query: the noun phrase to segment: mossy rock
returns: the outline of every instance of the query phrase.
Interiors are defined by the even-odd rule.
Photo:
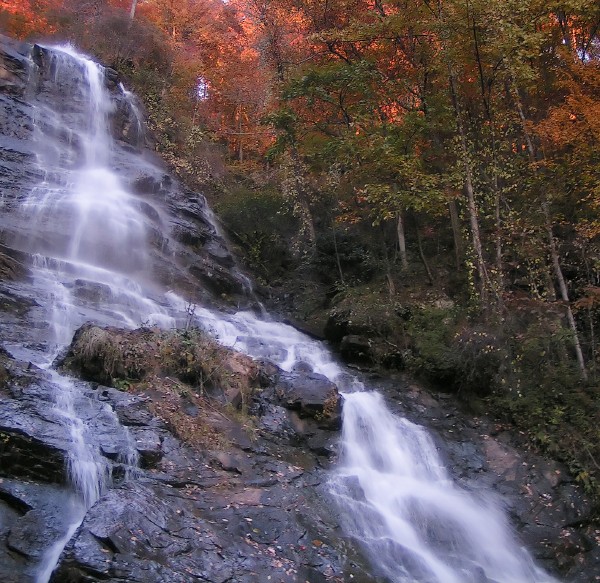
[[[251,358],[220,345],[216,341],[200,330],[172,331],[144,328],[136,330],[125,330],[109,327],[103,328],[87,323],[77,331],[62,363],[65,368],[76,372],[87,380],[118,388],[136,385],[152,379],[170,378],[190,387],[190,391],[203,393],[213,391],[228,394],[237,390],[248,396],[259,384],[259,367]]]

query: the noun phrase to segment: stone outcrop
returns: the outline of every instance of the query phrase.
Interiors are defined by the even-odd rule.
[[[276,383],[275,392],[282,406],[289,410],[297,411],[300,417],[315,419],[321,426],[329,428],[339,428],[341,424],[341,400],[336,385],[323,376],[313,373],[294,372],[288,373],[281,372],[278,376]]]
[[[363,582],[373,581],[360,565],[359,552],[350,560],[348,554],[353,547],[337,533],[335,514],[327,504],[326,458],[334,451],[335,435],[310,418],[301,420],[280,405],[276,390],[280,370],[268,369],[275,386],[256,388],[248,405],[249,413],[231,415],[220,400],[204,401],[204,410],[180,409],[191,422],[208,426],[213,438],[202,442],[175,436],[168,417],[160,418],[151,411],[165,412],[155,404],[174,404],[159,384],[147,383],[144,391],[128,393],[100,385],[76,382],[80,398],[87,402],[90,430],[99,438],[101,452],[112,469],[114,484],[88,512],[83,523],[66,548],[51,581],[135,581],[171,583],[175,581],[269,581],[341,581],[352,575]],[[0,514],[3,518],[0,534],[0,574],[6,583],[28,581],[31,570],[50,543],[57,539],[67,519],[69,492],[65,485],[64,465],[68,438],[58,424],[51,430],[53,380],[44,372],[3,354],[3,369],[7,372],[1,399],[0,432]],[[134,480],[122,481],[125,474],[121,459],[126,437],[135,444],[141,461]],[[35,447],[21,447],[24,426]],[[329,443],[316,450],[314,442]],[[114,425],[118,419],[127,432]],[[36,467],[45,458],[46,467]]]
[[[247,302],[243,291],[247,280],[234,269],[234,261],[203,195],[187,189],[167,173],[163,163],[145,146],[150,145],[143,135],[138,104],[132,103],[132,96],[122,90],[118,74],[110,69],[105,69],[105,82],[111,93],[113,104],[111,126],[117,149],[114,155],[115,168],[127,188],[138,195],[140,208],[156,226],[150,242],[153,247],[155,278],[184,297],[201,299],[204,303]],[[76,86],[77,80],[62,79],[57,86],[52,53],[42,46],[22,43],[0,35],[0,105],[4,113],[0,117],[0,186],[2,210],[0,217],[0,245],[4,245],[0,259],[0,272],[14,272],[16,260],[26,265],[32,259],[28,254],[31,240],[35,240],[38,234],[29,231],[28,221],[19,215],[20,205],[36,185],[45,179],[51,187],[53,181],[60,182],[60,176],[46,176],[36,162],[37,151],[45,139],[58,140],[75,161],[82,155],[76,136],[65,129],[62,133],[44,121],[43,107],[59,104],[68,96],[69,108],[64,115],[75,120],[81,115],[80,96]],[[57,223],[55,237],[65,236],[64,227]],[[25,290],[19,290],[24,298],[28,295]],[[6,293],[1,281],[0,293]]]
[[[264,408],[279,407],[294,413],[293,419],[305,419],[299,424],[317,429],[338,429],[341,425],[341,397],[336,386],[325,377],[311,372],[285,372],[272,363],[255,361],[247,356],[222,346],[200,330],[176,331],[163,331],[156,329],[123,330],[111,327],[102,328],[87,323],[76,331],[72,342],[62,358],[62,365],[88,381],[115,386],[126,384],[133,393],[145,392],[160,393],[162,402],[168,399],[170,406],[156,405],[155,412],[164,414],[172,424],[181,430],[181,419],[177,420],[169,413],[187,410],[193,418],[206,404],[205,399],[209,398],[238,410],[253,411],[260,416]],[[188,439],[195,433],[195,428],[190,426],[182,435]],[[282,425],[289,425],[288,413],[283,413]],[[184,419],[183,423],[186,427],[189,420]]]

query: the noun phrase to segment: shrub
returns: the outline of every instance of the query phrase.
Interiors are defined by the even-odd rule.
[[[289,241],[298,228],[297,221],[290,212],[283,197],[276,191],[267,187],[259,189],[250,187],[244,184],[236,184],[225,191],[216,204],[216,208],[226,228],[241,248],[249,267],[267,282],[283,275],[293,260],[289,251]]]

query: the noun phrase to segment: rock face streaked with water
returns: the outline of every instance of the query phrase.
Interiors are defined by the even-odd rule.
[[[431,438],[424,429],[390,413],[379,393],[359,392],[346,396],[340,467],[332,480],[332,491],[341,508],[354,507],[354,511],[343,515],[346,529],[364,544],[372,557],[375,571],[395,582],[419,581],[425,583],[477,583],[481,581],[551,583],[555,580],[534,565],[532,559],[514,538],[505,517],[491,502],[457,487],[442,462]]]
[[[249,281],[238,272],[203,197],[184,190],[145,149],[139,109],[116,75],[66,47],[52,49],[4,40],[0,62],[1,131],[0,324],[3,346],[0,373],[0,580],[9,582],[114,581],[168,582],[207,581],[417,581],[425,583],[536,583],[555,581],[537,565],[511,532],[505,517],[483,496],[467,492],[478,484],[508,484],[502,491],[538,559],[562,547],[573,581],[590,581],[599,571],[588,532],[568,532],[567,524],[585,521],[590,509],[565,477],[523,492],[530,505],[549,503],[552,513],[519,511],[520,483],[503,478],[505,472],[517,472],[515,465],[542,463],[534,457],[519,457],[505,468],[474,431],[470,457],[450,476],[437,450],[441,446],[421,428],[391,413],[373,393],[357,393],[364,384],[339,366],[325,346],[282,324],[258,318],[251,310],[233,312],[232,304],[253,305],[244,294]],[[63,376],[53,369],[54,358],[70,341],[76,329],[89,320],[100,326],[119,327],[197,325],[216,336],[220,342],[260,360],[269,379],[252,397],[253,429],[248,434],[236,418],[191,408],[187,415],[200,415],[224,439],[220,448],[187,446],[174,436],[174,428],[147,410],[148,395],[134,395]],[[338,449],[336,435],[319,420],[324,398],[337,389],[347,394],[341,452],[335,470],[329,466]],[[416,419],[427,420],[427,396],[419,394]],[[455,475],[466,481],[462,489],[453,483]],[[455,420],[439,426],[451,431]]]

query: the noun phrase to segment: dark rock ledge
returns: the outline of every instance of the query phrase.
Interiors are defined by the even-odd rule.
[[[116,482],[86,514],[85,520],[66,547],[51,581],[58,583],[106,581],[113,582],[299,582],[344,581],[375,582],[358,548],[340,532],[336,511],[327,495],[327,470],[336,451],[336,401],[330,423],[323,420],[332,387],[317,377],[283,373],[269,363],[258,363],[224,349],[236,370],[248,373],[245,398],[214,386],[198,399],[191,394],[199,387],[184,384],[177,376],[143,375],[124,392],[101,384],[77,382],[85,415],[111,468]],[[541,564],[565,582],[588,583],[600,578],[600,556],[597,526],[591,521],[592,509],[578,486],[569,479],[565,467],[525,451],[516,437],[485,419],[463,415],[448,396],[430,394],[401,377],[384,381],[367,379],[385,393],[396,410],[414,421],[431,426],[450,470],[461,485],[478,496],[484,488],[503,502],[519,537]],[[0,580],[7,583],[32,581],[32,570],[45,548],[58,537],[68,519],[69,493],[63,484],[66,437],[52,418],[52,382],[47,373],[15,360],[4,352],[0,355],[0,474]],[[125,448],[124,438],[106,413],[107,408],[119,418],[139,452],[142,466],[135,479],[123,482],[124,470],[119,453]],[[142,341],[153,349],[151,330],[127,331],[107,329],[111,337],[132,349]],[[64,363],[82,371],[76,360],[79,332]],[[322,386],[320,410],[317,386]]]
[[[339,425],[339,397],[330,383],[324,382],[319,407],[319,377],[304,378],[302,387],[272,365],[260,364],[261,375],[243,412],[234,405],[235,395],[212,389],[212,396],[194,400],[188,394],[194,387],[178,382],[176,393],[168,392],[169,383],[156,377],[126,392],[102,385],[77,381],[85,416],[115,477],[115,483],[87,513],[85,520],[66,547],[52,579],[54,583],[105,581],[116,582],[172,582],[345,581],[352,575],[354,581],[374,581],[363,569],[359,553],[339,532],[334,511],[328,506],[326,472],[338,435],[330,429]],[[44,549],[57,538],[68,519],[68,491],[64,486],[64,464],[69,440],[59,424],[53,422],[52,403],[53,382],[46,373],[1,353],[3,379],[0,412],[0,517],[0,580],[7,583],[32,581],[32,572]],[[121,420],[140,454],[142,466],[135,479],[118,483],[125,470],[119,460],[125,444],[106,413],[106,406]],[[179,399],[180,412],[205,430],[186,436],[180,416],[172,417],[165,412],[174,406]],[[149,342],[151,332],[109,329],[114,338],[128,338],[130,349],[137,338]],[[74,369],[80,330],[66,360]],[[238,359],[250,366],[245,357],[223,349],[238,366]]]
[[[424,389],[402,374],[397,374],[383,380],[378,378],[368,380],[369,384],[384,393],[393,410],[413,421],[429,428],[447,466],[459,485],[477,496],[492,496],[505,511],[516,534],[540,565],[565,583],[590,583],[600,580],[600,526],[596,520],[597,512],[581,487],[571,476],[567,467],[560,463],[540,456],[531,451],[523,437],[511,430],[487,418],[465,414],[451,395]]]

